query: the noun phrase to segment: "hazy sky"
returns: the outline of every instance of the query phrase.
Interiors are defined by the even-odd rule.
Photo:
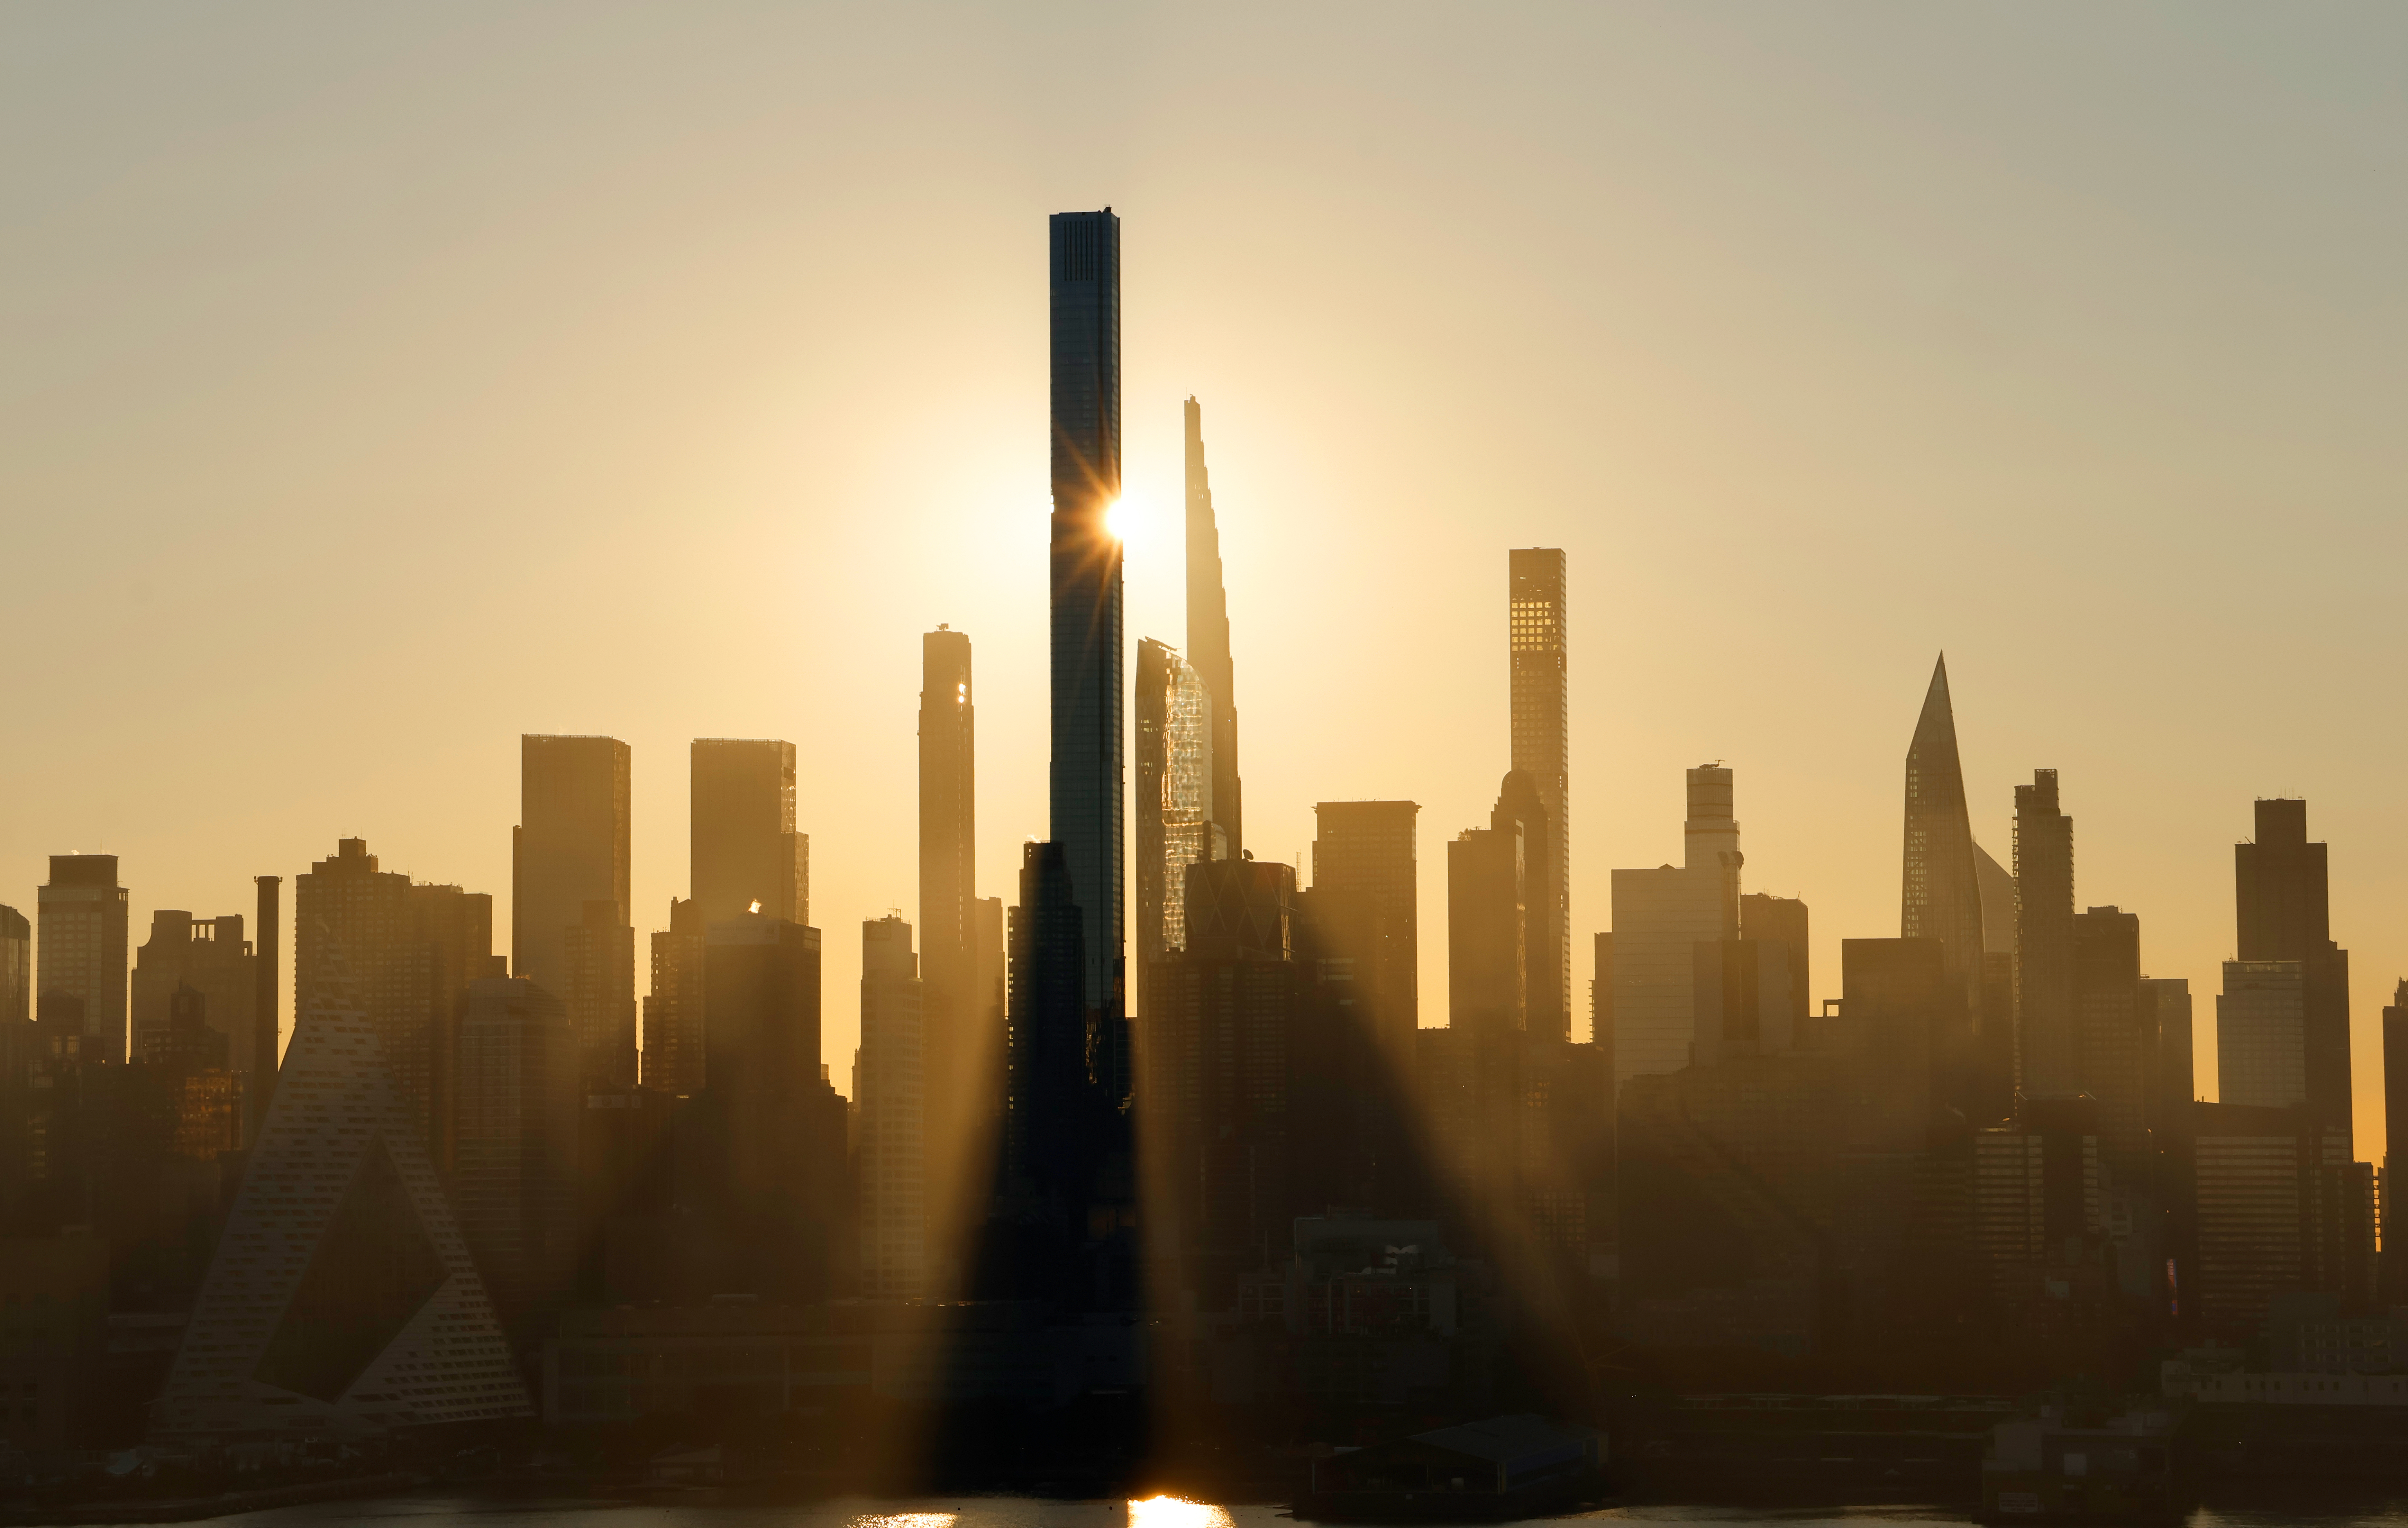
[[[948,620],[977,643],[982,890],[1010,899],[1020,841],[1045,832],[1045,213],[1111,204],[1124,223],[1130,632],[1181,642],[1179,400],[1201,398],[1230,584],[1251,845],[1291,859],[1321,798],[1420,800],[1426,1023],[1444,1016],[1444,840],[1484,818],[1506,762],[1505,549],[1560,544],[1571,558],[1575,930],[1607,925],[1609,869],[1678,858],[1683,767],[1718,758],[1735,767],[1749,886],[1809,901],[1817,996],[1838,992],[1838,938],[1898,933],[1902,758],[1935,652],[1948,652],[1978,838],[2006,861],[2014,783],[2056,766],[2077,832],[2077,901],[2139,912],[2147,970],[2192,980],[2210,1097],[2217,965],[2233,945],[2230,858],[2257,795],[2300,794],[2332,851],[2334,933],[2352,951],[2360,1152],[2380,1149],[2379,1007],[2408,963],[2401,497],[2408,461],[2408,7],[2382,5],[953,6],[474,5],[11,5],[0,17],[0,899],[30,912],[48,852],[120,853],[136,910],[249,911],[251,874],[294,874],[356,834],[391,868],[496,894],[505,951],[519,732],[610,732],[634,745],[638,931],[685,891],[685,742],[697,734],[794,739],[827,963],[828,1059],[846,1086],[861,919],[916,908],[913,787],[918,632]]]

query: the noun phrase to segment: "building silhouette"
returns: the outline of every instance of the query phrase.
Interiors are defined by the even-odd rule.
[[[1900,933],[1905,938],[1936,938],[1942,942],[1950,977],[1964,988],[1969,1010],[1979,1012],[1985,918],[1979,855],[1972,839],[1943,655],[1937,662],[1906,758],[1904,843]]]
[[[1346,961],[1363,1022],[1398,1066],[1406,1065],[1418,1024],[1417,802],[1366,800],[1316,803],[1316,835],[1312,848],[1312,916],[1326,959]]]
[[[1803,1035],[1812,1022],[1810,912],[1802,899],[1783,898],[1764,893],[1743,893],[1741,899],[1740,936],[1748,941],[1778,949],[1790,1007],[1788,1021],[1792,1033]]]
[[[919,717],[919,925],[924,1116],[924,1185],[933,1261],[946,1290],[958,1290],[958,1244],[974,1204],[982,1205],[990,1187],[991,1117],[999,1086],[996,1076],[1003,1020],[999,978],[1001,936],[998,920],[990,969],[981,967],[983,907],[976,894],[975,693],[971,641],[968,635],[944,626],[923,635]]]
[[[12,1027],[32,1022],[33,930],[31,922],[18,910],[0,903],[0,1031],[13,1032]]]
[[[257,1037],[254,1011],[258,994],[255,953],[244,935],[244,917],[238,914],[198,921],[186,910],[154,909],[149,939],[136,950],[129,1001],[134,1058],[150,1060],[170,1044],[171,1004],[179,988],[189,987],[201,996],[201,1020],[224,1040],[227,1057],[218,1064],[247,1079],[252,1074]]]
[[[2073,1006],[2077,1084],[2099,1103],[2099,1126],[2108,1149],[2137,1173],[2148,1150],[2152,1066],[2156,1043],[2154,1006],[2143,1010],[2139,918],[2114,906],[2091,907],[2072,919]]]
[[[247,1089],[246,1141],[257,1138],[272,1099],[282,1049],[282,1029],[280,1021],[280,954],[282,945],[281,877],[256,875],[252,1010],[251,1073]]]
[[[634,994],[635,934],[620,906],[608,901],[587,901],[580,922],[566,930],[562,947],[563,987],[557,994],[577,1042],[580,1086],[590,1092],[636,1085],[638,1074],[638,1001]]]
[[[587,903],[605,901],[616,907],[619,923],[627,924],[630,912],[630,754],[626,743],[603,736],[523,735],[521,822],[513,833],[513,886],[510,970],[566,1001],[568,988],[568,945],[573,930],[587,927]]]
[[[1530,1031],[1530,866],[1534,843],[1542,852],[1548,843],[1543,811],[1527,776],[1510,773],[1489,828],[1463,830],[1448,846],[1449,1023],[1452,1029],[1521,1034]],[[1533,818],[1540,831],[1530,833]]]
[[[1237,858],[1243,853],[1242,790],[1239,766],[1238,716],[1234,699],[1234,667],[1219,533],[1205,459],[1198,402],[1192,396],[1184,401],[1186,632],[1187,659],[1200,678],[1210,705],[1210,815],[1224,847],[1209,858]]]
[[[2072,820],[2061,811],[2057,770],[2035,770],[2032,785],[2015,786],[2014,875],[2017,890],[2017,929],[2014,973],[2018,1091],[2027,1096],[2065,1096],[2079,1089],[2079,1054],[2075,1032],[2073,948],[2074,885]]]
[[[919,1299],[927,1290],[926,1156],[923,987],[920,963],[911,947],[911,925],[892,915],[862,925],[862,976],[860,980],[860,1048],[856,1077],[857,1145],[860,1178],[860,1290],[868,1299]]]
[[[561,999],[524,978],[482,977],[471,983],[458,1044],[459,1085],[452,1179],[459,1225],[506,1324],[523,1338],[572,1293],[578,1267],[577,1176],[582,1085],[580,1037]]]
[[[123,1060],[128,1048],[128,892],[118,882],[118,857],[108,855],[50,856],[49,882],[37,890],[38,948],[37,1016],[51,1009],[78,1014],[80,1031],[104,1058]]]
[[[705,1042],[707,926],[695,901],[671,899],[669,929],[651,935],[651,989],[644,1000],[641,1079],[643,1087],[681,1098],[700,1092],[705,1085]]]
[[[2179,1129],[2188,1117],[2187,1105],[2195,1100],[2195,1054],[2192,997],[2187,978],[2142,978],[2141,985],[2144,1031],[2150,1036],[2148,1124],[2153,1132],[2165,1133]]]
[[[2298,960],[2230,960],[2223,963],[2223,989],[2216,1000],[2219,1102],[2261,1108],[2292,1108],[2308,1103],[2309,1082],[2307,1067],[2308,985],[2304,963]]]
[[[363,839],[343,839],[334,855],[295,879],[295,944],[294,972],[296,1005],[338,980],[380,1035],[380,1068],[439,1172],[451,1170],[450,1130],[455,1085],[457,1034],[471,981],[494,973],[491,898],[452,886],[414,885],[406,873],[383,872]]]
[[[1185,949],[1185,872],[1191,864],[1229,858],[1212,806],[1214,704],[1202,680],[1176,651],[1152,639],[1140,639],[1134,704],[1136,796],[1135,804],[1137,924],[1132,944],[1138,964],[1139,1012],[1145,1015],[1150,967]]]
[[[1549,823],[1549,843],[1532,847],[1528,888],[1530,1024],[1537,1032],[1561,1037],[1568,1033],[1571,1002],[1570,970],[1568,675],[1568,591],[1565,553],[1560,549],[1532,548],[1509,552],[1509,622],[1511,769],[1528,777]]]
[[[1740,937],[1740,831],[1733,811],[1733,771],[1717,764],[1687,771],[1684,863],[1649,870],[1617,870],[1612,872],[1614,1063],[1616,1087],[1633,1075],[1674,1073],[1688,1064],[1693,1035],[1694,945]]]
[[[2408,1170],[2408,979],[2398,983],[2392,1002],[2382,1011],[2382,1052],[2386,1113],[2386,1132],[2380,1168],[2381,1203],[2388,1208],[2394,1186],[2400,1181],[2391,1175],[2394,1161]],[[2408,1239],[2396,1247],[2386,1235],[2383,1251],[2381,1303],[2387,1307],[2408,1301]]]
[[[2305,800],[2275,799],[2255,802],[2255,840],[2235,846],[2237,957],[2243,962],[2298,962],[2300,968],[2300,1057],[2307,1103],[2348,1132],[2353,1118],[2348,1018],[2348,954],[2330,938],[2327,844],[2307,841]]]
[[[690,893],[706,925],[756,911],[763,916],[809,925],[809,837],[796,831],[796,750],[791,742],[774,740],[695,739],[690,748]]]

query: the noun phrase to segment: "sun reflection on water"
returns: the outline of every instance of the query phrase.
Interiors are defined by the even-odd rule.
[[[1133,1499],[1128,1502],[1129,1528],[1232,1528],[1232,1518],[1220,1506],[1195,1502],[1168,1494],[1159,1494],[1143,1500]]]
[[[853,1519],[850,1528],[953,1528],[958,1514],[949,1511],[861,1514]]]

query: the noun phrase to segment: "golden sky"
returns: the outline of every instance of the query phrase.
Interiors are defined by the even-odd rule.
[[[912,788],[918,632],[948,620],[977,643],[982,890],[1010,897],[1019,842],[1044,832],[1045,213],[1111,204],[1125,216],[1125,462],[1133,510],[1129,634],[1181,641],[1179,399],[1201,398],[1230,584],[1251,846],[1283,860],[1311,841],[1314,800],[1405,796],[1423,802],[1425,1023],[1444,1016],[1443,841],[1484,817],[1506,761],[1505,548],[1563,545],[1572,574],[1575,930],[1605,926],[1609,870],[1677,858],[1683,767],[1719,758],[1735,768],[1749,886],[1810,901],[1817,996],[1837,994],[1839,937],[1897,934],[1902,757],[1935,651],[1948,651],[1978,838],[2007,860],[2012,785],[2056,766],[2077,829],[2077,901],[2139,912],[2147,970],[2192,980],[2209,1097],[2217,966],[2232,946],[2230,854],[2258,795],[2301,794],[2332,851],[2335,936],[2352,950],[2361,1154],[2380,1150],[2378,1009],[2408,965],[2408,733],[2401,700],[2408,13],[2394,6],[1751,4],[1541,7],[69,5],[0,13],[0,900],[30,911],[49,852],[120,853],[136,910],[249,911],[250,875],[299,872],[348,834],[423,880],[507,895],[520,731],[610,732],[634,745],[638,931],[684,891],[685,741],[699,734],[795,740],[817,921],[828,932],[828,1059],[846,1086],[861,919],[916,907]]]

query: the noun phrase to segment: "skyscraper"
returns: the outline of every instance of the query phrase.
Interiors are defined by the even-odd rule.
[[[2383,1158],[2379,1163],[2382,1189],[2381,1202],[2388,1211],[2398,1180],[2391,1175],[2394,1161],[2408,1172],[2408,979],[2397,985],[2392,1003],[2382,1011],[2382,1045],[2386,1128]],[[2383,1304],[2397,1305],[2408,1292],[2408,1238],[2394,1231],[2386,1233],[2382,1272]]]
[[[1109,208],[1099,212],[1054,214],[1051,219],[1052,513],[1050,545],[1052,690],[1050,805],[1052,841],[1059,846],[1070,901],[1082,912],[1084,1004],[1107,1026],[1125,1020],[1125,819],[1122,548],[1106,517],[1120,495],[1120,222]]]
[[[1565,553],[1560,549],[1532,548],[1509,552],[1509,628],[1512,770],[1530,776],[1550,822],[1550,842],[1530,867],[1530,1014],[1533,1028],[1556,1036],[1567,1032],[1570,1004],[1569,886],[1570,857],[1568,744],[1568,588]]]
[[[637,1079],[638,1008],[634,993],[635,935],[622,909],[609,901],[587,901],[581,921],[566,930],[563,943],[563,989],[557,993],[577,1040],[579,1085],[589,1092],[634,1085]]]
[[[513,836],[512,972],[566,999],[569,930],[586,925],[586,903],[608,901],[624,925],[630,915],[630,754],[626,743],[607,737],[527,735],[522,736],[522,809]]]
[[[107,1058],[124,1059],[128,1045],[128,892],[118,882],[118,859],[110,855],[50,856],[49,883],[38,889],[38,989],[36,1017],[78,1016],[81,1034]]]
[[[1313,916],[1328,957],[1352,960],[1355,996],[1372,1033],[1380,1038],[1395,1064],[1403,1065],[1418,1025],[1417,847],[1417,802],[1364,800],[1316,803],[1317,834],[1312,850]]]
[[[0,1026],[27,1023],[32,1019],[31,977],[33,963],[32,924],[17,910],[0,903]]]
[[[644,999],[641,1080],[644,1087],[677,1096],[698,1094],[705,1087],[704,1046],[706,947],[707,927],[694,900],[672,900],[668,930],[651,935],[651,993]]]
[[[485,977],[472,982],[458,1041],[458,1091],[453,1178],[461,1230],[506,1320],[518,1324],[568,1297],[577,1270],[576,1175],[581,1100],[580,1038],[561,999],[525,979]]]
[[[1519,1034],[1529,1029],[1528,985],[1527,847],[1519,820],[1510,819],[1497,827],[1464,830],[1448,844],[1449,1027],[1459,1031]]]
[[[2074,1022],[2073,919],[2074,914],[2073,825],[2061,810],[2057,770],[2035,770],[2032,785],[2015,786],[2014,875],[2018,892],[2015,985],[2018,1092],[2030,1098],[2069,1094],[2080,1088]]]
[[[1209,796],[1211,821],[1219,828],[1226,848],[1211,858],[1238,858],[1242,851],[1242,806],[1230,627],[1217,524],[1205,459],[1197,399],[1185,399],[1185,517],[1187,656],[1210,699],[1211,776]],[[1175,884],[1168,894],[1174,901],[1181,895]]]
[[[760,915],[809,925],[809,839],[796,831],[796,752],[792,742],[775,740],[695,739],[690,747],[690,891],[706,924],[742,915],[757,901]]]
[[[202,997],[201,1021],[227,1041],[227,1069],[249,1075],[256,1040],[252,1008],[256,1000],[255,956],[244,935],[244,920],[240,914],[196,921],[187,910],[158,909],[153,912],[150,937],[136,952],[130,1004],[133,1055],[145,1060],[167,1041],[172,1002],[179,987],[188,985]]]
[[[2128,1164],[2140,1161],[2147,1146],[2155,1012],[2143,1012],[2139,918],[2114,906],[2091,907],[2071,919],[2076,1073],[2079,1088],[2099,1102],[2099,1122],[2108,1147]]]
[[[1904,938],[1933,938],[1942,941],[1949,978],[1965,989],[1969,1006],[1978,1006],[1983,963],[1985,916],[1979,855],[1972,839],[1943,655],[1936,664],[1906,759],[1901,933]]]
[[[2306,1035],[2307,985],[2302,962],[2295,960],[2224,961],[2222,991],[2216,1000],[2219,1103],[2265,1108],[2293,1108],[2307,1103]]]
[[[2308,1105],[2348,1133],[2353,1119],[2348,1014],[2348,954],[2330,939],[2327,844],[2307,842],[2305,800],[2275,799],[2255,802],[2255,840],[2235,847],[2238,959],[2244,962],[2292,961],[2300,963],[2302,1016],[2300,1065]]]
[[[1134,717],[1136,735],[1137,929],[1135,942],[1142,1013],[1147,966],[1183,950],[1186,866],[1228,857],[1216,842],[1220,833],[1212,809],[1214,704],[1197,670],[1169,647],[1152,639],[1140,639],[1138,648]]]
[[[927,1247],[922,980],[911,946],[911,926],[893,915],[863,923],[856,1136],[860,1179],[860,1288],[869,1298],[915,1299],[925,1293]]]
[[[249,1088],[245,1140],[256,1140],[267,1114],[281,1057],[280,957],[281,948],[280,876],[257,876],[254,929],[252,1075]]]
[[[1616,1087],[1632,1075],[1676,1072],[1688,1065],[1694,1031],[1694,945],[1740,937],[1741,828],[1733,814],[1733,771],[1717,764],[1687,771],[1684,864],[1649,870],[1617,870],[1612,872],[1614,1059]]]

